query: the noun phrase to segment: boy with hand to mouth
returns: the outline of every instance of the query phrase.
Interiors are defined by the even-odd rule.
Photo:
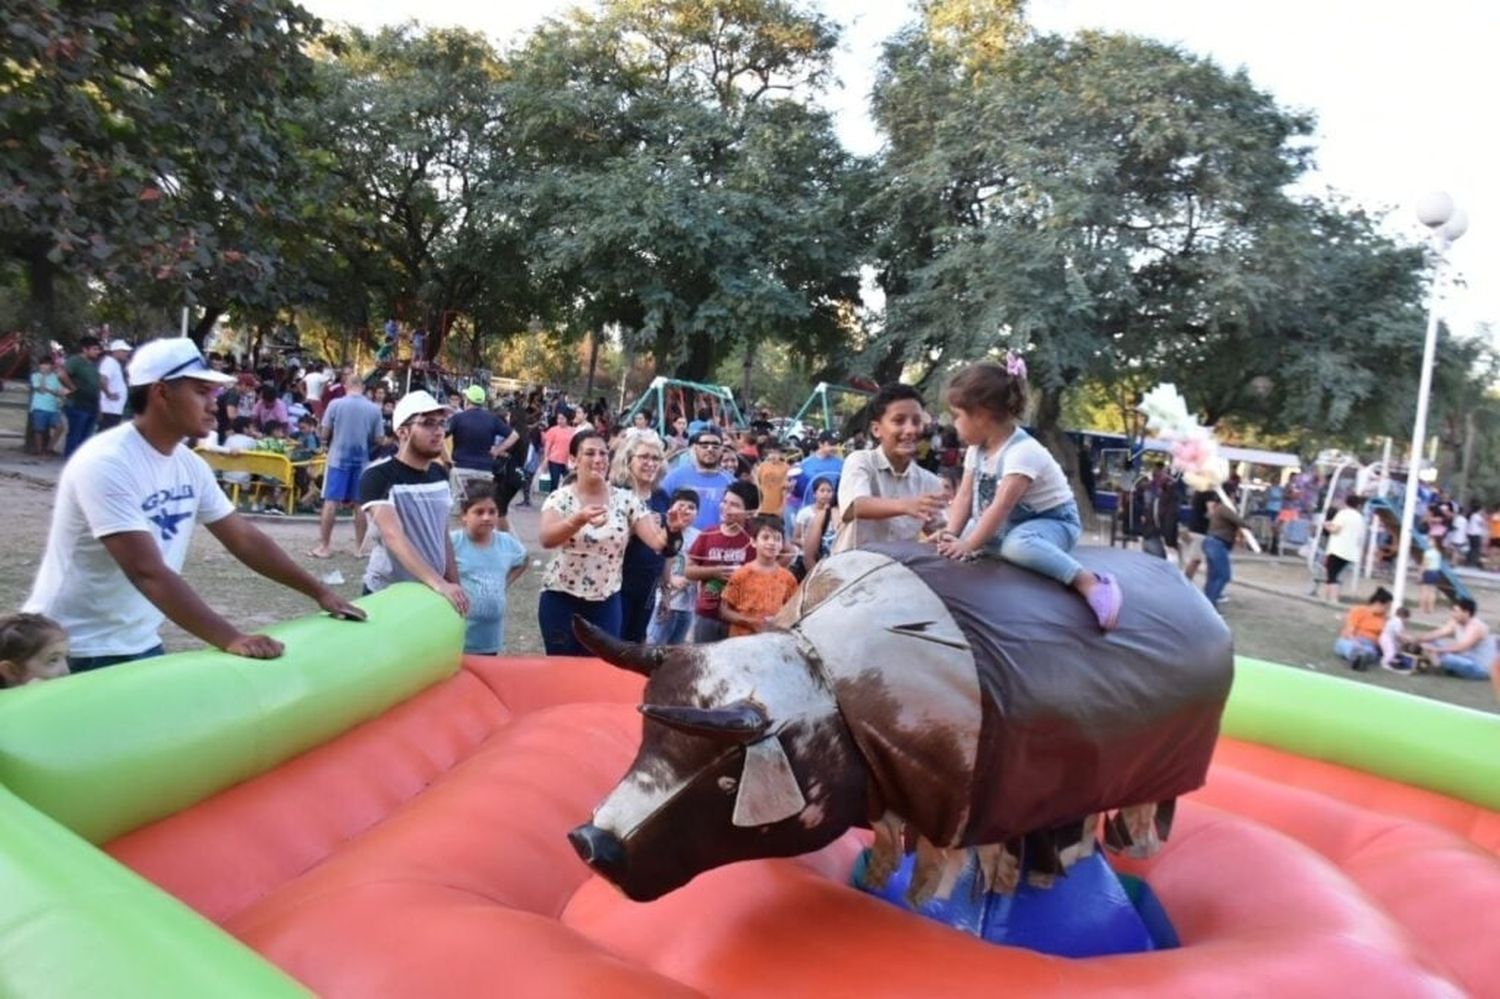
[[[764,516],[753,519],[749,526],[754,539],[755,558],[732,573],[724,590],[719,610],[721,619],[729,625],[729,637],[748,635],[769,629],[775,616],[791,598],[798,586],[795,576],[780,564],[779,557],[785,540],[783,527],[779,517]]]

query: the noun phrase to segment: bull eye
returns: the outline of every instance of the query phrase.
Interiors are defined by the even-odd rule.
[[[734,777],[728,776],[722,776],[717,779],[717,785],[720,790],[726,793],[732,793],[736,790],[738,782]]]

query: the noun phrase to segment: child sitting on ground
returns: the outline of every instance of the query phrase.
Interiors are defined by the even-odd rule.
[[[1066,475],[1051,454],[1018,425],[1026,407],[1026,371],[1023,359],[1011,353],[1004,364],[980,362],[959,373],[948,387],[948,400],[958,434],[967,447],[962,478],[950,509],[946,534],[938,546],[939,553],[956,560],[987,552],[1078,590],[1105,632],[1116,628],[1123,600],[1119,584],[1109,575],[1085,570],[1070,553],[1081,535],[1081,518]]]
[[[31,613],[17,613],[0,617],[0,689],[16,687],[31,683],[63,677],[69,673],[68,655],[69,647],[67,635],[57,623],[43,615]]]
[[[1378,642],[1381,654],[1380,665],[1384,668],[1397,672],[1410,673],[1415,666],[1410,658],[1400,653],[1405,629],[1405,622],[1410,618],[1410,611],[1405,607],[1401,607],[1392,612],[1383,626]]]
[[[450,532],[462,588],[469,598],[469,611],[466,621],[464,652],[469,654],[496,655],[503,651],[507,590],[527,569],[528,557],[524,546],[511,534],[496,529],[500,515],[492,484],[471,479],[461,500],[461,528]]]
[[[696,528],[689,526],[683,530],[683,539],[679,552],[665,567],[666,574],[658,598],[656,612],[649,628],[647,639],[652,645],[679,645],[687,642],[693,621],[693,610],[697,595],[697,585],[686,577],[687,553],[700,533]],[[697,491],[689,488],[681,488],[674,491],[670,498],[671,505],[683,504],[695,519],[701,499]]]
[[[767,629],[776,615],[795,593],[798,583],[794,575],[780,565],[779,558],[785,539],[783,524],[779,517],[766,516],[753,519],[749,525],[749,533],[754,537],[755,559],[741,566],[733,572],[724,590],[719,610],[720,618],[729,625],[729,637],[753,634]]]

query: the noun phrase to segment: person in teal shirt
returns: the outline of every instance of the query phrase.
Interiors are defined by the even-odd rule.
[[[55,430],[61,426],[61,404],[65,393],[62,381],[54,369],[54,362],[50,356],[45,356],[38,360],[36,369],[31,375],[30,421],[36,452],[44,455],[55,454],[51,440]]]
[[[528,558],[526,550],[513,535],[496,529],[500,515],[491,483],[470,480],[461,503],[462,528],[452,531],[451,539],[462,588],[470,602],[466,623],[464,653],[494,655],[503,651],[508,587],[527,570]]]

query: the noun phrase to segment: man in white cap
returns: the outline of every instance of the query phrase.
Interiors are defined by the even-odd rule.
[[[243,633],[202,601],[180,576],[196,522],[201,521],[237,559],[261,575],[305,594],[333,616],[361,621],[365,614],[302,570],[272,540],[234,510],[205,462],[185,442],[214,432],[216,392],[233,379],[210,369],[195,345],[185,337],[150,341],[137,350],[127,369],[132,420],[85,441],[60,475],[46,551],[24,609],[56,619],[70,638],[70,669],[78,672],[163,654],[158,630],[165,617],[219,650],[250,658],[275,658],[283,652],[281,643],[265,635]]]
[[[108,344],[99,364],[101,389],[99,427],[101,431],[111,429],[122,421],[127,397],[125,365],[132,348],[125,340],[115,339]]]
[[[446,598],[460,615],[467,616],[468,599],[460,584],[456,560],[448,530],[448,521],[452,500],[447,474],[440,464],[450,409],[420,389],[406,394],[395,405],[391,421],[400,446],[396,456],[371,463],[360,477],[359,502],[375,525],[375,542],[364,576],[365,592],[376,592],[397,581],[414,580],[423,583]]]

